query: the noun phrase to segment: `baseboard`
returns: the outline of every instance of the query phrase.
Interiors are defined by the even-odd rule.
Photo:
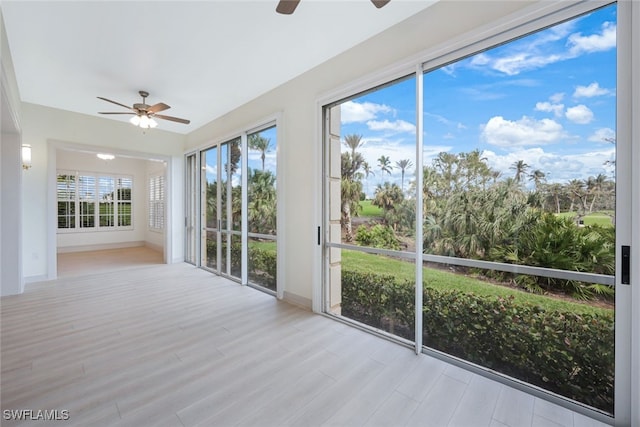
[[[148,248],[157,252],[163,253],[164,251],[164,247],[156,244],[146,241],[144,242],[144,246]]]
[[[312,303],[311,299],[307,298],[285,291],[284,290],[283,296],[283,300],[291,304],[298,306],[307,310],[312,310]]]
[[[36,276],[32,276],[24,277],[24,283],[27,284],[45,281],[52,280],[47,276],[49,275],[34,275]]]
[[[67,253],[82,252],[104,250],[117,249],[138,247],[145,246],[146,241],[133,241],[131,242],[122,242],[102,244],[86,245],[73,246],[59,247],[57,249],[57,253]]]

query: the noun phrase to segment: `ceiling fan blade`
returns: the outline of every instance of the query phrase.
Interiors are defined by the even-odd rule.
[[[98,112],[98,114],[116,115],[133,115],[137,113],[132,112]]]
[[[371,0],[373,4],[374,4],[376,8],[381,8],[383,7],[391,1],[389,0]]]
[[[155,113],[166,110],[172,107],[164,103],[158,103],[154,105],[150,107],[149,107],[147,111],[151,113]]]
[[[103,97],[97,97],[97,98],[114,104],[117,105],[121,106],[130,110],[133,110],[133,108],[129,106],[125,105],[115,101],[113,101]]]
[[[185,124],[189,124],[190,122],[190,120],[174,117],[170,116],[155,114],[154,113],[152,117],[176,122]]]
[[[298,5],[300,0],[280,0],[275,11],[281,14],[289,15],[293,13]]]

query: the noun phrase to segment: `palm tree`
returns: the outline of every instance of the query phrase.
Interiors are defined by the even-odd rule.
[[[364,163],[364,159],[360,153],[355,152],[353,158],[349,152],[343,152],[341,156],[341,222],[345,231],[346,239],[349,242],[353,240],[352,221],[352,214],[356,215],[360,207],[359,202],[362,191],[362,181],[361,183],[362,174],[361,170]]]
[[[364,172],[365,176],[366,184],[367,188],[365,189],[368,194],[368,182],[367,178],[371,175],[375,175],[371,167],[368,162],[364,161],[362,164],[362,171]]]
[[[401,189],[404,193],[404,178],[406,169],[414,165],[410,159],[404,159],[396,162],[396,166],[401,169]]]
[[[374,201],[373,199],[372,204],[381,208],[385,211],[389,211],[394,209],[395,205],[401,202],[404,198],[401,189],[394,183],[385,182],[384,185],[378,185],[376,189]]]
[[[393,168],[391,164],[390,158],[387,156],[381,155],[379,159],[378,160],[378,166],[381,170],[381,179],[385,172],[386,173],[390,175]]]
[[[514,178],[517,183],[520,183],[521,181],[522,176],[526,174],[526,171],[531,167],[522,160],[517,160],[510,168],[510,169],[515,170],[515,174]]]
[[[355,158],[356,151],[363,143],[362,139],[362,135],[354,134],[350,134],[345,136],[344,142],[351,150],[351,154],[352,158]]]
[[[586,210],[586,206],[584,200],[586,196],[585,189],[583,181],[576,179],[572,179],[574,180],[569,181],[566,188],[570,199],[570,206],[569,211],[573,211],[575,205],[576,199],[580,201],[580,204],[578,210],[582,209]]]
[[[538,190],[540,185],[544,182],[546,175],[545,173],[538,169],[537,169],[528,175],[529,179],[529,180],[534,182],[535,189]]]
[[[590,214],[592,212],[597,198],[603,191],[608,181],[608,177],[603,174],[599,174],[594,178],[590,177],[587,181],[587,189],[589,193],[593,196],[592,200],[590,204],[589,210]]]
[[[253,134],[249,136],[248,142],[249,148],[255,150],[260,151],[261,155],[262,167],[263,172],[265,168],[265,163],[266,153],[269,151],[271,142],[269,138],[266,138],[258,134]]]
[[[256,233],[269,234],[274,232],[276,228],[276,176],[270,171],[260,171],[250,169],[248,175],[248,219],[250,231]],[[236,199],[240,200],[240,196]]]
[[[397,227],[398,218],[394,215],[397,207],[399,207],[404,198],[401,188],[394,183],[385,182],[384,185],[378,185],[375,192],[375,196],[372,202],[373,205],[383,209],[384,213],[385,222],[390,225],[393,225],[395,231]]]
[[[556,213],[559,214],[560,212],[560,196],[562,196],[563,192],[563,190],[562,185],[558,183],[553,183],[555,184],[551,184],[548,188],[549,193],[553,198],[555,203],[556,209]]]
[[[360,206],[358,202],[362,191],[362,183],[358,180],[353,180],[343,177],[341,181],[341,205],[342,217],[341,221],[345,231],[345,238],[347,242],[353,241],[352,216],[352,212],[357,214],[357,210]]]

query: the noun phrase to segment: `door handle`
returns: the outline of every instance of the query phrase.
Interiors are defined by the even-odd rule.
[[[630,246],[624,246],[624,244],[621,248],[621,284],[630,285]]]

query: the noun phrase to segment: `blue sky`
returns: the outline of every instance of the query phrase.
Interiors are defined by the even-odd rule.
[[[565,182],[571,179],[582,179],[602,173],[612,178],[614,171],[605,161],[615,159],[615,146],[604,138],[615,138],[616,44],[616,9],[613,5],[426,73],[424,77],[424,160],[426,165],[441,151],[456,153],[479,149],[493,168],[502,171],[503,176],[512,176],[514,172],[508,168],[517,160],[524,160],[533,170],[538,169],[546,173],[548,182]],[[393,165],[400,159],[410,159],[415,165],[415,80],[411,78],[341,104],[342,136],[354,133],[362,135],[365,143],[360,150],[376,173],[364,184],[369,194],[382,179],[376,161],[382,155],[389,156]],[[400,171],[396,168],[391,176],[383,179],[400,183]]]

